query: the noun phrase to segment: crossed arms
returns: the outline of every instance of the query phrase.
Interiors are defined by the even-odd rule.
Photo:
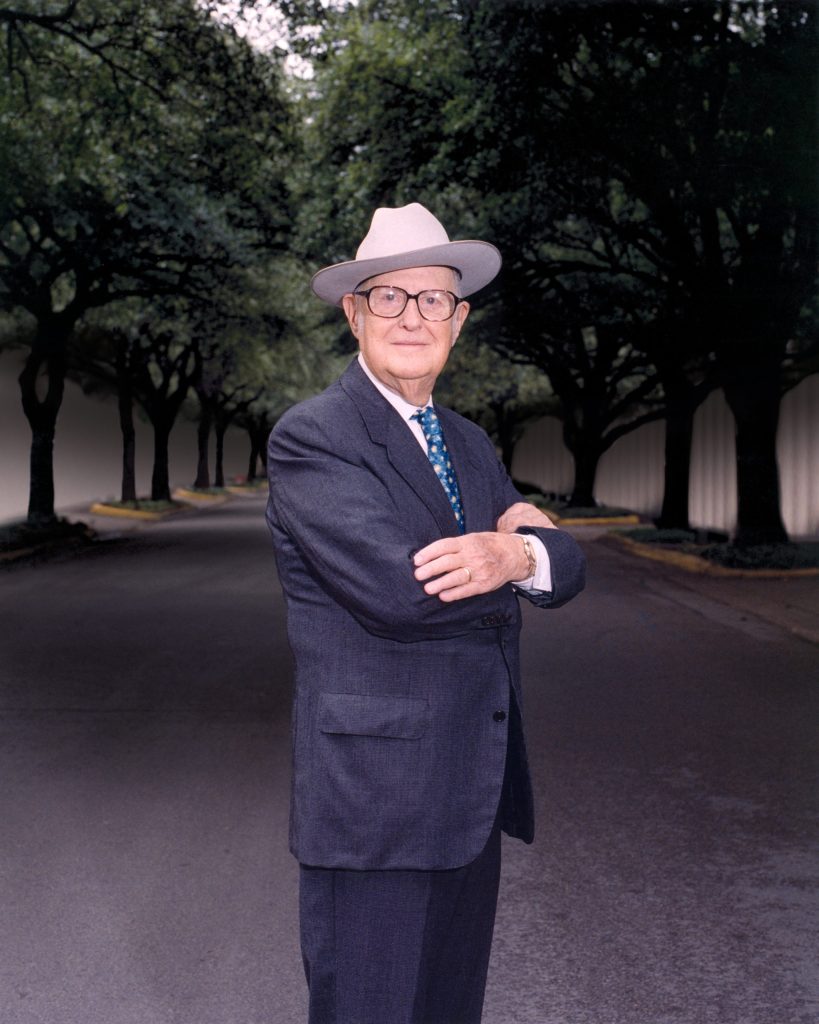
[[[515,531],[523,527],[554,529],[554,525],[548,517],[536,507],[526,502],[517,502],[510,506],[498,519],[495,532],[477,532],[435,541],[414,555],[415,578],[424,584],[426,594],[436,595],[443,601],[455,601],[496,590],[507,583],[521,581],[528,575],[529,563],[521,538]]]

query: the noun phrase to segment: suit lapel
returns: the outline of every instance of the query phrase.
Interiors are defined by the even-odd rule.
[[[379,393],[366,376],[356,359],[341,378],[341,386],[356,405],[363,419],[372,442],[385,448],[387,456],[393,468],[429,510],[443,536],[458,536],[458,528],[447,497],[425,453],[397,412]]]

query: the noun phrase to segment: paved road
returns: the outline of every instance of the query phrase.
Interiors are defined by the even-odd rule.
[[[8,1024],[302,1024],[304,996],[296,938],[295,867],[286,850],[289,658],[284,639],[283,612],[259,500],[246,498],[195,516],[164,522],[76,555],[0,572],[3,632],[0,691],[0,1023]],[[484,1024],[814,1024],[819,1017],[819,849],[819,648],[711,597],[681,573],[591,542],[589,591],[560,613],[529,613],[524,651],[530,744],[537,779],[539,835],[531,848],[508,840]]]

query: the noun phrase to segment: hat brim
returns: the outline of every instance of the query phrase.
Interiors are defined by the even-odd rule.
[[[425,266],[446,266],[454,268],[460,274],[459,291],[463,298],[486,286],[497,274],[501,265],[501,254],[491,243],[477,240],[460,240],[398,254],[368,259],[343,262],[318,271],[311,280],[311,288],[320,299],[339,306],[343,296],[354,291],[361,282],[371,277],[392,271]]]

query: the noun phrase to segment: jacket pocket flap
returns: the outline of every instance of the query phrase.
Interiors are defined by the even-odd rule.
[[[325,692],[320,695],[318,711],[318,727],[322,733],[374,736],[403,739],[419,739],[427,727],[428,707],[426,699]]]

